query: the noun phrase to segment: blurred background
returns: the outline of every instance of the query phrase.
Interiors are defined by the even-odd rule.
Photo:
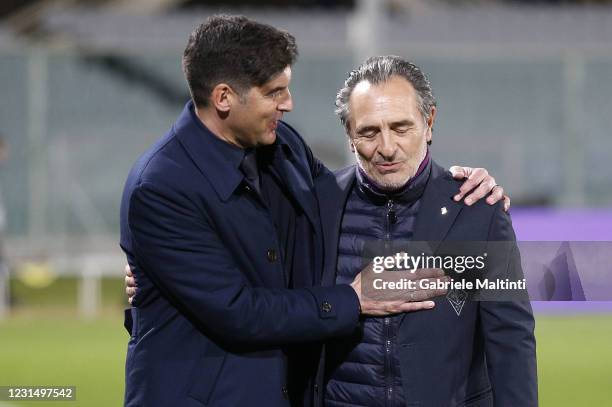
[[[67,405],[100,406],[121,405],[123,394],[123,363],[128,336],[122,326],[122,310],[126,305],[122,282],[124,258],[118,245],[119,202],[126,174],[138,155],[167,131],[189,97],[179,62],[191,29],[215,12],[239,13],[290,31],[298,41],[300,54],[291,84],[295,108],[285,119],[298,129],[329,168],[339,168],[351,162],[343,129],[333,114],[333,100],[348,71],[370,55],[397,54],[412,60],[429,74],[439,106],[432,151],[437,161],[447,167],[454,164],[486,167],[512,198],[512,215],[519,240],[612,240],[612,6],[611,1],[427,0],[1,0],[0,5],[0,220],[2,252],[0,266],[0,385],[77,385],[77,401]],[[609,303],[536,304],[541,406],[612,405],[612,308]],[[41,404],[0,400],[0,407]]]

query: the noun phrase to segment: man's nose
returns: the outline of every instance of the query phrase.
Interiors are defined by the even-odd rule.
[[[381,133],[380,141],[378,151],[385,159],[392,159],[395,153],[396,149],[396,144],[394,139],[389,130],[383,129]]]
[[[292,96],[289,90],[287,89],[282,101],[280,102],[278,106],[278,110],[285,112],[289,112],[293,109],[293,105]]]

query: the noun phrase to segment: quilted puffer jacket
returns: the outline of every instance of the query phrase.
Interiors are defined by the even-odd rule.
[[[351,336],[332,341],[327,347],[326,386],[324,401],[326,407],[366,406],[371,407],[394,407],[405,406],[405,396],[402,388],[400,366],[396,350],[396,337],[402,315],[388,317],[364,318],[360,329]],[[361,255],[367,242],[399,239],[406,240],[411,238],[414,224],[419,207],[419,202],[430,172],[429,164],[407,186],[391,196],[373,186],[360,171],[357,175],[357,180],[348,199],[342,221],[338,257],[336,284],[350,284],[354,278],[365,265]]]

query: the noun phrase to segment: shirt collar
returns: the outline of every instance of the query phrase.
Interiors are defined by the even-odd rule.
[[[368,177],[364,170],[356,164],[356,177],[358,189],[358,193],[363,197],[368,199],[377,204],[383,204],[390,200],[401,202],[411,202],[417,200],[422,194],[429,178],[431,163],[429,148],[425,156],[419,166],[415,175],[406,182],[403,186],[391,191],[381,188],[375,181]]]

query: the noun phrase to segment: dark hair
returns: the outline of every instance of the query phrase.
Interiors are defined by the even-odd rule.
[[[194,103],[199,107],[207,106],[211,91],[218,83],[227,82],[237,93],[243,93],[253,86],[261,86],[295,62],[298,54],[295,38],[289,33],[249,19],[243,16],[225,15],[214,15],[196,28],[191,34],[183,55],[182,65]]]
[[[425,120],[429,119],[430,112],[432,107],[436,106],[436,102],[432,92],[431,86],[429,81],[421,69],[412,63],[398,56],[376,56],[368,59],[357,68],[350,72],[341,89],[337,93],[335,104],[336,107],[335,112],[339,117],[341,122],[348,131],[349,101],[352,92],[356,85],[363,81],[367,81],[374,85],[388,81],[393,76],[399,76],[405,79],[412,84],[417,94],[417,99],[418,107],[422,115]]]

